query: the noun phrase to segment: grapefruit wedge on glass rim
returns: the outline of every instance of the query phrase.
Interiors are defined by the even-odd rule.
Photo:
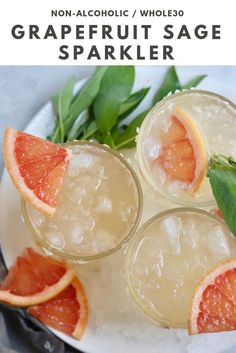
[[[83,287],[81,283],[78,278],[74,278],[70,284],[60,293],[56,296],[48,301],[28,308],[27,312],[45,324],[57,330],[72,336],[77,339],[81,338],[87,325],[88,319],[88,304],[85,292]]]
[[[204,277],[201,282],[195,290],[191,305],[188,329],[189,334],[211,333],[225,331],[236,330],[236,258],[232,258],[221,263]]]
[[[31,135],[11,128],[6,128],[4,135],[3,151],[6,168],[14,183],[24,200],[28,202],[46,216],[51,217],[54,213],[59,200],[60,191],[62,187],[69,161],[69,151],[63,147],[37,137]]]
[[[164,171],[170,182],[179,182],[183,184],[186,190],[190,190],[193,194],[197,192],[206,174],[207,158],[205,146],[199,129],[195,123],[189,115],[177,106],[170,118],[170,123],[167,131],[162,131],[159,136],[161,147],[160,153],[153,163],[157,163]]]
[[[2,283],[0,285],[0,301],[6,303],[16,306],[22,307],[34,305],[46,301],[55,296],[66,288],[75,276],[74,270],[68,268],[64,262],[55,259],[49,256],[44,256],[36,252],[31,248],[27,248],[22,256],[17,257],[15,264],[10,269]]]

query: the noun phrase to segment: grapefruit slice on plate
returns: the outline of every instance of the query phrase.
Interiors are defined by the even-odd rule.
[[[72,269],[68,269],[65,263],[54,259],[48,256],[44,256],[36,252],[32,248],[27,248],[22,256],[17,257],[16,262],[9,270],[8,274],[0,285],[0,301],[16,306],[28,306],[37,304],[45,301],[55,296],[68,286],[76,274]]]
[[[53,215],[59,200],[59,196],[60,192],[68,165],[69,159],[69,154],[68,150],[62,147],[45,140],[39,138],[16,130],[11,128],[6,128],[4,136],[4,142],[3,146],[4,158],[7,170],[11,177],[15,185],[24,199],[41,212],[49,217]]]
[[[236,330],[236,258],[233,258],[220,263],[217,267],[207,274],[196,289],[192,300],[190,313],[189,326],[189,334],[193,334],[217,332],[225,331]]]
[[[31,307],[27,309],[28,313],[30,314],[47,325],[62,332],[72,336],[77,339],[81,338],[87,325],[88,317],[88,304],[85,292],[83,287],[79,280],[76,277],[71,283],[71,284],[55,297],[44,303]]]
[[[187,189],[188,189],[194,193],[198,190],[203,180],[206,173],[207,159],[206,152],[203,140],[199,130],[197,126],[189,115],[181,109],[178,106],[170,118],[170,124],[168,129],[166,132],[162,132],[159,136],[162,148],[160,154],[157,159],[158,164],[161,166],[171,182],[178,181],[185,184]]]

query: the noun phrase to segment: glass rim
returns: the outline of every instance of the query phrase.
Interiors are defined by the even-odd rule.
[[[138,166],[141,174],[144,179],[152,190],[153,191],[168,199],[174,203],[181,206],[190,207],[205,207],[212,206],[216,203],[213,196],[212,199],[204,201],[199,201],[183,200],[168,193],[163,191],[160,186],[154,184],[151,180],[150,174],[147,170],[146,164],[143,159],[143,157],[141,145],[141,141],[144,133],[146,129],[147,123],[153,114],[163,106],[167,102],[171,100],[176,97],[186,95],[194,94],[198,94],[217,98],[223,101],[229,105],[236,113],[236,104],[227,98],[217,93],[210,91],[206,90],[194,89],[187,90],[183,90],[169,95],[163,98],[160,102],[156,103],[154,107],[149,111],[145,118],[143,123],[137,136],[137,156]]]
[[[178,328],[182,328],[186,329],[187,326],[181,324],[167,319],[160,315],[160,316],[152,314],[145,306],[139,298],[133,286],[130,274],[131,260],[135,246],[137,247],[141,244],[139,243],[146,237],[142,237],[144,231],[151,224],[156,221],[160,220],[166,216],[173,214],[179,213],[190,212],[194,213],[201,214],[210,218],[221,224],[229,235],[232,234],[228,228],[224,220],[209,211],[193,207],[176,207],[178,208],[168,209],[160,212],[155,215],[149,219],[141,226],[128,246],[128,249],[126,254],[124,266],[125,270],[125,277],[128,288],[132,298],[139,308],[146,316],[148,318],[157,323],[166,327]]]
[[[113,248],[98,254],[90,255],[77,255],[64,252],[53,247],[45,240],[39,237],[39,232],[37,232],[32,223],[28,214],[27,208],[26,204],[28,203],[21,197],[21,211],[23,218],[31,236],[36,243],[41,247],[47,250],[53,254],[59,257],[69,261],[80,263],[85,263],[97,260],[102,259],[114,253],[123,247],[132,237],[135,233],[139,225],[141,219],[143,207],[143,195],[141,185],[134,169],[124,157],[122,154],[112,149],[106,145],[100,144],[96,142],[83,140],[75,140],[60,145],[65,146],[73,145],[88,145],[96,147],[101,149],[109,153],[118,158],[121,163],[126,166],[131,174],[137,191],[137,214],[135,219],[134,224],[129,233],[115,246]]]

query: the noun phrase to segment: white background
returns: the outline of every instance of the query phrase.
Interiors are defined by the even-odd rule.
[[[65,1],[60,0],[42,1],[23,0],[19,1],[8,0],[0,5],[0,42],[1,48],[0,65],[33,65],[37,64],[44,65],[69,65],[120,64],[160,65],[167,64],[190,65],[235,65],[235,13],[234,8],[235,1],[227,1],[223,2],[209,1],[171,0],[134,2],[121,0],[114,2],[106,0],[94,1],[88,0],[81,2],[73,0]],[[149,40],[140,39],[136,41],[132,39],[120,42],[119,40],[99,40],[99,36],[93,40],[84,40],[78,43],[72,34],[65,41],[49,39],[43,40],[30,40],[26,39],[16,40],[11,36],[11,27],[16,24],[23,24],[27,30],[27,25],[36,24],[40,26],[42,37],[45,30],[49,24],[55,25],[55,29],[60,28],[60,24],[67,24],[71,25],[82,24],[86,26],[90,24],[112,24],[115,28],[117,24],[127,24],[131,25],[152,24],[152,30]],[[86,55],[81,56],[76,62],[71,58],[64,61],[58,59],[59,47],[62,43],[71,46],[80,44],[84,46],[86,53],[92,45],[96,44],[102,56],[104,44],[117,46],[121,45],[140,44],[145,52],[149,45],[159,45],[160,49],[163,44],[174,46],[174,61],[165,61],[161,60],[155,61],[146,60],[142,61],[106,61],[87,60]],[[72,9],[73,11],[91,9],[130,9],[131,14],[136,9],[148,9],[152,10],[183,9],[185,13],[184,17],[156,17],[142,18],[138,16],[131,18],[66,17],[51,17],[51,9]],[[173,24],[176,36],[182,24],[186,24],[192,36],[194,27],[199,24],[206,24],[210,30],[211,24],[221,24],[221,40],[213,40],[209,38],[201,40],[195,38],[178,40],[163,40],[163,27],[167,24]]]

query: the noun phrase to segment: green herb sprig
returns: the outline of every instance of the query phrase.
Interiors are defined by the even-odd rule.
[[[135,68],[132,66],[115,66],[105,67],[97,67],[94,73],[86,82],[80,90],[74,95],[74,89],[76,82],[75,78],[71,78],[62,88],[56,96],[52,97],[52,102],[56,117],[55,127],[53,133],[48,138],[55,143],[62,143],[73,140],[78,139],[88,140],[92,139],[110,146],[116,150],[135,147],[135,140],[137,132],[149,110],[158,102],[171,92],[172,94],[177,90],[189,89],[198,85],[207,75],[200,75],[193,78],[185,84],[181,84],[175,67],[171,66],[167,71],[163,82],[157,91],[149,108],[136,116],[133,120],[127,122],[126,118],[134,111],[148,94],[150,87],[145,87],[136,92],[132,93],[133,86],[135,79]],[[224,217],[225,221],[232,232],[236,237],[236,162],[231,158],[213,155],[209,162],[207,175],[209,178],[212,190],[218,206]]]
[[[236,237],[236,162],[231,157],[227,157],[220,155],[215,155],[211,157],[209,162],[207,175],[209,178],[212,190],[218,206],[223,215],[225,221],[232,232]]]
[[[133,93],[132,92],[135,79],[135,70],[134,66],[103,66],[97,68],[94,73],[86,82],[79,92],[73,95],[76,80],[72,77],[52,100],[53,105],[56,117],[55,127],[53,133],[47,138],[56,143],[62,143],[76,139],[89,140],[95,140],[101,143],[104,143],[116,150],[135,147],[135,139],[139,128],[148,112],[155,104],[166,96],[169,92],[174,93],[177,89],[181,90],[185,88],[195,87],[204,79],[205,75],[201,75],[194,78],[183,86],[181,84],[174,66],[169,68],[162,84],[156,93],[150,107],[132,120],[127,122],[126,118],[135,110],[148,94],[150,87],[145,87]]]

